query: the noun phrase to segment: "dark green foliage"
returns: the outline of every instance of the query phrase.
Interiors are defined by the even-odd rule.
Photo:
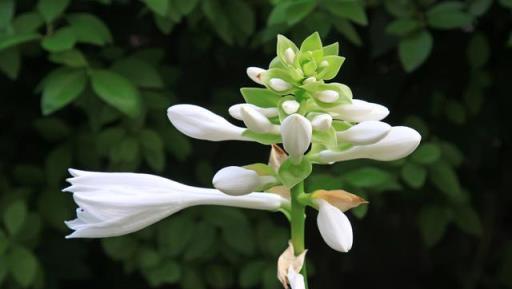
[[[204,105],[226,115],[227,107],[244,99],[259,106],[275,106],[282,98],[266,90],[239,87],[254,86],[244,75],[247,66],[265,66],[276,49],[276,34],[281,33],[298,43],[317,30],[325,43],[341,42],[324,50],[324,55],[335,55],[338,49],[345,58],[332,56],[323,79],[331,79],[342,66],[338,78],[351,87],[355,98],[381,103],[391,109],[390,124],[404,123],[417,129],[424,137],[418,150],[406,159],[388,163],[361,160],[347,162],[317,170],[306,183],[307,190],[343,189],[367,198],[370,204],[353,210],[354,250],[344,255],[331,251],[316,234],[314,211],[308,216],[308,268],[319,288],[512,288],[512,267],[510,142],[512,127],[510,88],[512,60],[512,0],[470,0],[464,1],[394,0],[372,1],[348,0],[283,0],[261,1],[221,0],[153,0],[135,1],[113,0],[0,0],[0,119],[2,124],[0,148],[0,288],[182,288],[186,289],[229,288],[281,288],[276,278],[276,257],[285,249],[289,236],[283,215],[216,207],[190,208],[132,235],[100,240],[64,240],[68,231],[62,221],[73,218],[75,207],[70,194],[62,192],[69,167],[92,170],[152,172],[192,185],[210,186],[213,173],[222,166],[258,162],[268,158],[268,150],[254,145],[231,142],[220,144],[192,141],[175,130],[166,118],[166,107],[178,102]],[[289,185],[302,178],[310,163],[302,163],[295,175],[280,175]],[[247,135],[264,144],[277,141],[255,134]],[[316,34],[306,44],[318,45]]]

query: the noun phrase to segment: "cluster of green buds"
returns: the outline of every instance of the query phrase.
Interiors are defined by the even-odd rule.
[[[285,288],[299,289],[307,287],[304,263],[305,254],[304,233],[305,210],[308,206],[318,210],[317,224],[322,237],[332,249],[346,253],[352,248],[353,236],[351,224],[344,212],[359,205],[367,203],[364,199],[343,190],[319,190],[312,192],[304,192],[304,182],[311,173],[314,164],[331,164],[336,162],[364,158],[384,161],[395,160],[406,156],[415,150],[421,138],[417,131],[407,127],[390,125],[381,121],[390,113],[385,106],[352,98],[352,90],[344,84],[328,81],[336,76],[345,59],[338,55],[339,43],[323,46],[318,33],[314,33],[303,41],[300,48],[280,34],[277,41],[277,55],[270,63],[268,69],[249,67],[246,72],[252,80],[263,87],[242,88],[241,93],[246,102],[230,106],[229,113],[232,117],[243,122],[245,127],[234,125],[215,113],[195,105],[181,104],[170,107],[167,112],[168,118],[179,131],[193,138],[214,141],[253,141],[270,146],[269,162],[222,168],[216,173],[212,181],[214,189],[191,187],[157,176],[129,173],[105,173],[71,170],[70,186],[65,190],[73,193],[75,202],[79,205],[76,219],[66,223],[74,231],[69,237],[105,237],[122,235],[136,231],[187,207],[199,205],[219,205],[284,212],[290,222],[291,232],[290,245],[278,260],[278,277]]]

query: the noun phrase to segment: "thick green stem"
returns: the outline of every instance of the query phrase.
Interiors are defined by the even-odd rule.
[[[304,193],[304,183],[300,181],[300,183],[293,187],[291,191],[291,239],[294,249],[295,255],[298,255],[305,251],[304,237],[305,225],[305,206],[299,201],[299,197]],[[305,288],[308,288],[306,264],[304,263],[301,273],[304,277],[305,283]]]

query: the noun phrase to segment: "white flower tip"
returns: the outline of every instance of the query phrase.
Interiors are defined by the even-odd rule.
[[[271,133],[276,131],[275,127],[265,115],[253,108],[246,105],[240,106],[240,113],[241,117],[247,128],[253,131],[263,133]]]
[[[347,252],[351,249],[353,242],[353,234],[350,222],[344,213],[340,210],[326,201],[324,200],[317,200],[319,207],[319,211],[317,217],[317,224],[322,237],[327,244],[333,249],[340,252]]]
[[[255,171],[235,166],[230,166],[222,169],[217,172],[213,178],[212,183],[215,188],[229,195],[236,195],[234,196],[244,195],[252,192],[256,190],[260,185],[260,178]]]
[[[256,83],[261,84],[259,85],[264,85],[263,81],[262,80],[262,72],[263,74],[266,70],[256,67],[248,67],[246,71],[248,77]]]
[[[391,127],[389,124],[379,121],[364,121],[349,128],[349,129],[336,133],[338,140],[340,140],[351,143],[355,145],[363,145],[375,143],[385,137],[391,129]]]
[[[292,85],[282,79],[278,78],[271,78],[269,81],[269,86],[273,89],[280,92],[285,91],[293,87],[292,86]]]
[[[289,115],[290,114],[296,113],[299,109],[300,108],[300,104],[297,101],[293,100],[287,100],[282,103],[281,106],[284,112]]]
[[[284,119],[281,125],[281,133],[284,147],[288,154],[292,156],[302,156],[307,150],[311,142],[312,134],[312,126],[309,120],[299,114],[295,113],[295,114],[290,115]]]
[[[285,60],[290,64],[293,64],[295,59],[295,53],[292,48],[287,48],[284,53]]]
[[[314,130],[324,131],[330,128],[332,124],[332,116],[328,114],[323,114],[316,116],[312,119],[311,123]]]
[[[329,64],[330,63],[326,60],[324,60],[320,62],[320,67],[327,67]]]
[[[327,103],[332,103],[338,100],[339,96],[338,92],[333,90],[325,90],[315,93],[315,97],[322,102]]]

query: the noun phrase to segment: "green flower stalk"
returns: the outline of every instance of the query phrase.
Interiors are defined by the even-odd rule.
[[[70,186],[65,190],[73,193],[74,200],[78,205],[77,218],[66,223],[74,231],[68,238],[80,237],[91,238],[123,235],[139,230],[190,206],[203,205],[219,205],[284,212],[290,222],[290,245],[279,258],[277,276],[285,288],[299,289],[307,287],[307,276],[304,261],[306,255],[305,226],[306,207],[317,209],[317,225],[326,244],[338,252],[347,252],[352,248],[353,236],[351,224],[344,212],[367,202],[363,199],[343,190],[318,190],[314,192],[304,192],[304,184],[312,172],[313,166],[363,158],[387,161],[402,158],[414,151],[422,138],[414,129],[401,126],[394,127],[381,121],[389,112],[384,106],[353,98],[351,90],[347,85],[329,81],[337,75],[345,59],[338,55],[339,43],[323,46],[318,33],[314,33],[303,41],[299,47],[281,34],[277,40],[277,55],[266,68],[249,67],[246,74],[261,87],[241,88],[241,94],[246,102],[230,106],[229,115],[244,123],[245,127],[238,126],[199,106],[183,104],[170,107],[167,113],[172,124],[183,133],[194,138],[213,141],[235,140],[256,142],[271,146],[270,162],[227,167],[218,171],[212,181],[214,189],[187,186],[158,176],[130,173],[106,173],[71,170]]]

